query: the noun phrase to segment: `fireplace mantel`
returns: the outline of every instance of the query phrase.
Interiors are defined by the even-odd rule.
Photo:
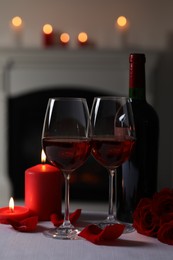
[[[128,54],[117,54],[107,51],[102,52],[85,50],[86,51],[44,50],[30,50],[28,51],[22,51],[9,56],[6,66],[6,83],[5,90],[8,95],[19,95],[22,93],[38,89],[43,89],[52,86],[66,86],[70,87],[78,86],[81,88],[96,88],[100,90],[106,90],[111,93],[119,93],[124,95],[127,94],[128,78]]]
[[[120,52],[108,50],[95,50],[91,49],[79,50],[49,49],[22,49],[20,50],[0,50],[0,67],[1,71],[4,75],[4,81],[1,82],[0,89],[4,91],[8,95],[15,95],[41,88],[46,88],[52,85],[59,86],[78,86],[82,87],[95,88],[117,94],[126,95],[128,94],[128,88],[129,64],[128,60],[129,52]],[[148,53],[147,70],[147,78],[149,78],[151,73],[155,66],[157,59],[157,53]],[[151,89],[150,81],[149,82],[147,91],[149,99],[152,99],[153,86]]]
[[[10,188],[7,176],[6,166],[6,146],[7,140],[6,131],[7,127],[6,120],[6,99],[10,96],[17,96],[21,94],[35,90],[44,89],[51,87],[74,87],[103,90],[111,94],[128,96],[129,61],[128,63],[129,51],[104,50],[84,49],[79,50],[57,49],[0,49],[0,120],[1,124],[0,139],[1,144],[0,153],[0,198],[9,197],[10,192]],[[146,52],[147,60],[146,72],[147,88],[147,100],[154,105],[158,103],[156,99],[157,93],[155,76],[155,69],[157,65],[159,54],[155,52]]]

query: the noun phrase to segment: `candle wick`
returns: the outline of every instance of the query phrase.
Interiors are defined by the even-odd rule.
[[[14,213],[14,209],[12,208],[10,208],[10,212],[13,213]]]

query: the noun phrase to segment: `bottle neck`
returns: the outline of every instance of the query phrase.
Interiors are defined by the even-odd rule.
[[[129,97],[133,99],[146,100],[146,96],[145,77],[145,56],[142,54],[131,54],[130,57],[130,61],[129,80]]]

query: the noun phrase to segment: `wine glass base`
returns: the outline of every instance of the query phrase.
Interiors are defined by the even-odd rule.
[[[103,229],[107,226],[113,225],[116,224],[121,224],[125,225],[125,227],[123,233],[130,233],[135,231],[135,229],[131,223],[119,222],[121,221],[116,220],[116,219],[111,221],[106,219],[106,220],[100,222],[96,224],[96,225],[102,229]]]
[[[125,226],[123,233],[130,233],[135,231],[135,229],[132,224],[126,223],[120,223],[122,224],[126,225]]]
[[[47,237],[48,237],[56,239],[69,240],[73,240],[77,239],[77,234],[78,236],[79,232],[77,229],[67,228],[54,228],[46,230],[42,233]]]
[[[115,217],[114,215],[109,215],[105,218],[107,219],[102,220],[95,224],[102,229],[103,229],[107,226],[113,225],[118,223],[118,222]]]

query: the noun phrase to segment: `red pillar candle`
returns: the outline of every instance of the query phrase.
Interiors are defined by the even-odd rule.
[[[25,171],[25,206],[30,209],[33,213],[38,215],[38,219],[41,221],[45,221],[50,220],[50,216],[54,213],[61,214],[61,195],[62,177],[61,173],[57,168],[52,166],[48,164],[40,164],[30,168]]]

